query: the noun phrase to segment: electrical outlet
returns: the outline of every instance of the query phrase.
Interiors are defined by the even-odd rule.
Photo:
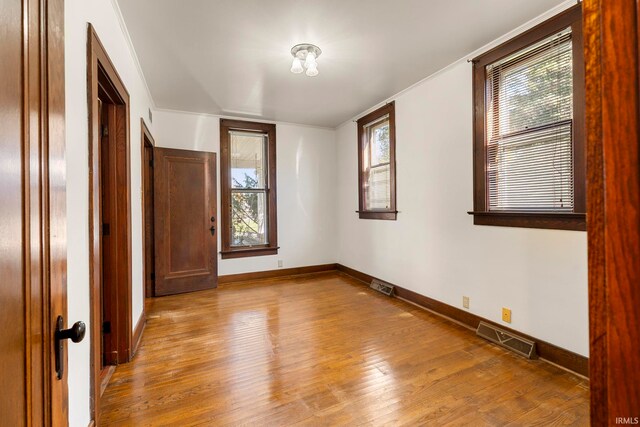
[[[463,296],[463,307],[467,309],[469,309],[470,300],[468,296]]]
[[[504,322],[511,323],[511,310],[508,308],[504,308],[503,306],[502,311],[502,319]]]
[[[283,260],[278,260],[278,268],[282,268],[283,266]]]

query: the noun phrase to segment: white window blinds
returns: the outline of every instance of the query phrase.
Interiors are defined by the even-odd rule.
[[[569,28],[506,58],[486,66],[486,91],[485,95],[486,129],[487,198],[490,211],[555,212],[572,212],[574,207],[573,148],[572,137],[573,95],[572,54],[571,32]]]

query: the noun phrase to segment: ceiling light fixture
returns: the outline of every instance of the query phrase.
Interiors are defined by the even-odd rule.
[[[320,48],[312,44],[305,44],[297,44],[291,49],[291,53],[294,58],[290,71],[295,74],[302,73],[306,68],[306,75],[312,77],[317,76],[319,73],[317,67],[317,59],[321,54],[322,52]]]

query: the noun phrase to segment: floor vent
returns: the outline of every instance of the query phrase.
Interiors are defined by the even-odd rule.
[[[387,283],[379,280],[377,279],[373,279],[370,285],[371,288],[384,294],[390,297],[393,293],[394,288],[393,285]]]
[[[506,331],[500,329],[490,324],[481,321],[476,331],[478,336],[480,336],[530,359],[536,358],[535,346],[535,342],[524,339]]]

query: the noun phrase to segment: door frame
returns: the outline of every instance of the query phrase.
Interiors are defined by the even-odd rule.
[[[89,237],[90,302],[91,320],[91,418],[99,426],[99,403],[101,391],[100,382],[101,355],[100,346],[102,337],[101,312],[102,303],[101,292],[101,244],[102,226],[101,221],[100,138],[98,98],[101,90],[117,102],[119,119],[117,129],[111,129],[115,133],[116,155],[113,160],[117,178],[112,182],[114,198],[116,227],[111,227],[110,233],[118,239],[114,269],[116,301],[111,301],[114,307],[111,314],[113,341],[117,350],[116,363],[125,363],[131,360],[132,352],[132,284],[131,227],[129,106],[130,102],[129,94],[92,25],[88,23],[87,36],[87,82],[89,130]]]
[[[145,169],[150,167],[153,174],[153,166],[145,163],[145,147],[150,146],[152,151],[155,147],[155,141],[143,118],[140,119],[141,127],[141,181],[142,187],[141,191],[142,233],[143,254],[142,261],[142,273],[144,282],[143,285],[144,298],[155,296],[153,288],[150,293],[147,289],[147,278],[146,251],[149,250],[146,246],[146,213],[145,204],[146,200],[145,187]],[[150,249],[154,251],[154,246]],[[151,179],[153,185],[153,176]]]
[[[640,103],[639,6],[635,0],[584,0],[583,8],[586,72],[587,155],[587,199],[589,284],[591,423],[595,426],[620,424],[620,418],[637,422],[640,415],[640,313],[640,172]]]

